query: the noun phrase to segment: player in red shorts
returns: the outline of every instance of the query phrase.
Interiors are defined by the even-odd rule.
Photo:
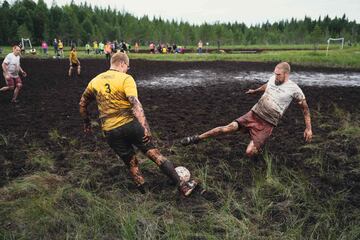
[[[7,86],[0,88],[0,92],[2,92],[10,90],[14,90],[13,98],[12,98],[11,102],[16,103],[18,102],[17,98],[20,90],[22,87],[22,81],[19,75],[19,71],[21,73],[23,77],[27,76],[26,72],[21,68],[20,63],[20,56],[21,50],[19,46],[14,46],[13,48],[13,52],[8,54],[5,58],[2,64],[3,73]]]
[[[282,62],[275,67],[274,74],[267,83],[256,89],[251,89],[246,92],[247,94],[264,93],[258,102],[249,112],[225,126],[217,127],[199,135],[196,135],[183,138],[180,142],[184,146],[197,143],[207,138],[238,131],[238,130],[249,133],[251,140],[246,149],[246,154],[251,157],[259,153],[262,147],[270,136],[274,127],[277,125],[284,113],[292,101],[295,100],[303,112],[306,127],[304,133],[305,142],[310,142],[312,138],[312,131],[310,113],[304,94],[298,85],[289,79],[290,71],[290,66],[287,62]]]

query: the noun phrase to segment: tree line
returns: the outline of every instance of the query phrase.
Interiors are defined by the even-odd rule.
[[[195,45],[200,39],[213,45],[219,44],[224,45],[279,44],[313,44],[324,43],[330,37],[344,37],[348,41],[355,43],[360,41],[360,26],[354,21],[349,21],[345,14],[341,17],[332,18],[328,16],[312,19],[306,16],[302,19],[283,20],[272,23],[268,22],[249,26],[243,23],[236,22],[232,23],[218,23],[210,24],[204,23],[200,25],[192,24],[183,21],[165,20],[160,17],[155,17],[151,19],[147,16],[137,17],[125,11],[120,11],[107,7],[102,8],[84,3],[77,5],[73,1],[69,4],[60,7],[54,3],[49,7],[43,0],[35,2],[31,0],[18,0],[11,4],[6,1],[2,2],[0,10],[0,45],[6,45],[18,43],[21,38],[30,38],[33,44],[40,44],[41,40],[51,41],[55,38],[61,38],[65,44],[75,43],[79,45],[94,41],[121,40],[131,43],[138,42],[142,44],[147,44],[151,41],[166,43],[176,43],[185,45]]]

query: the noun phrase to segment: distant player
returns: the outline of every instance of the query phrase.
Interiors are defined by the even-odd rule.
[[[74,46],[72,46],[69,58],[70,64],[69,72],[68,73],[69,77],[71,77],[73,69],[75,69],[77,70],[77,74],[79,77],[81,72],[80,62],[78,58],[77,59],[77,54],[76,47]]]
[[[177,173],[174,168],[173,163],[160,153],[153,143],[150,129],[143,110],[142,105],[139,101],[136,84],[132,76],[126,74],[129,68],[129,57],[124,53],[118,52],[111,57],[109,70],[100,74],[90,81],[81,98],[80,103],[80,113],[84,120],[84,128],[85,132],[91,131],[90,120],[88,116],[87,107],[91,101],[96,100],[98,107],[102,128],[106,136],[109,145],[125,163],[128,167],[131,175],[138,188],[142,193],[146,193],[145,180],[139,168],[139,163],[134,150],[134,145],[140,150],[159,167],[162,172],[166,175],[178,186],[180,191],[184,196],[188,196],[195,188],[197,184],[194,180],[186,181],[181,181]]]
[[[246,92],[247,94],[264,93],[256,105],[247,113],[225,126],[217,127],[199,135],[190,136],[181,140],[181,144],[185,146],[191,144],[195,144],[205,139],[216,136],[231,133],[239,130],[247,133],[251,136],[251,140],[246,149],[246,154],[251,157],[259,153],[261,148],[272,133],[273,129],[278,123],[286,110],[292,101],[295,100],[303,112],[306,127],[304,133],[305,142],[310,142],[312,138],[312,131],[310,113],[304,94],[298,85],[289,79],[290,71],[290,66],[287,62],[282,62],[275,67],[274,74],[267,83],[255,90],[251,89]]]
[[[22,81],[19,75],[19,71],[23,77],[27,76],[26,72],[21,68],[20,63],[20,56],[21,50],[19,46],[13,46],[13,52],[8,54],[3,61],[2,65],[3,73],[7,86],[0,88],[0,92],[2,92],[10,90],[14,90],[13,97],[11,101],[11,102],[16,103],[18,102],[17,98],[22,87]]]

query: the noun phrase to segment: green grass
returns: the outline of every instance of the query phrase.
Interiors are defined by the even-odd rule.
[[[289,49],[300,48],[309,49],[307,50],[273,51],[266,51],[256,54],[234,53],[235,54],[227,53],[221,54],[217,53],[205,54],[188,53],[184,54],[164,54],[130,53],[129,55],[131,59],[143,59],[155,61],[237,61],[266,62],[272,62],[287,61],[295,64],[307,66],[316,66],[345,68],[360,69],[360,47],[344,47],[344,49],[340,49],[336,46],[332,46],[327,57],[325,47],[321,46],[321,50],[317,50],[315,51],[312,45],[275,45],[263,46],[258,45],[254,46],[243,46],[246,48],[261,48],[266,47],[273,50],[283,48]],[[104,59],[105,55],[97,55],[93,54],[87,55],[82,50],[78,53],[80,60],[86,58],[95,58]],[[53,58],[53,51],[50,49],[48,57],[42,54],[38,49],[38,54],[34,56],[27,53],[24,57],[28,57]],[[11,51],[9,47],[5,47],[2,56]],[[65,48],[65,58],[67,58],[69,49]]]
[[[48,140],[52,146],[67,151],[68,173],[62,176],[53,167],[53,152],[38,141],[25,145],[30,168],[21,177],[10,179],[0,190],[0,237],[4,239],[212,239],[243,239],[247,240],[260,239],[358,239],[360,235],[360,211],[349,199],[354,198],[350,188],[332,189],[332,183],[321,184],[320,179],[328,179],[346,186],[345,174],[360,174],[360,164],[353,158],[345,158],[340,163],[327,154],[334,146],[358,139],[359,135],[335,134],[339,130],[347,132],[358,124],[356,114],[348,114],[337,106],[333,106],[334,120],[338,125],[329,132],[330,140],[312,144],[298,150],[304,154],[309,153],[309,158],[302,161],[295,167],[289,166],[281,160],[281,156],[265,150],[262,156],[263,162],[254,164],[250,159],[235,157],[231,153],[234,149],[224,143],[215,140],[203,143],[194,149],[171,147],[174,152],[172,158],[175,163],[181,162],[193,169],[193,174],[203,182],[204,186],[218,195],[219,201],[215,203],[201,199],[178,199],[176,189],[169,188],[156,193],[140,194],[134,188],[124,166],[120,165],[115,156],[108,156],[107,147],[101,142],[97,143],[95,152],[87,146],[73,145],[74,140],[55,129],[49,131]],[[145,161],[141,169],[149,171],[160,182],[158,168]],[[15,136],[1,135],[3,147],[12,146]],[[222,152],[217,160],[205,153],[214,147]],[[228,161],[238,162],[238,167],[233,168]],[[118,173],[113,176],[108,176],[114,167]],[[348,117],[343,121],[338,121],[344,114]]]

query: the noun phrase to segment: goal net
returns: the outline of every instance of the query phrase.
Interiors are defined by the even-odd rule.
[[[327,50],[326,55],[328,55],[328,52],[331,42],[340,42],[341,44],[341,49],[343,49],[344,43],[344,38],[329,38],[327,41]]]

